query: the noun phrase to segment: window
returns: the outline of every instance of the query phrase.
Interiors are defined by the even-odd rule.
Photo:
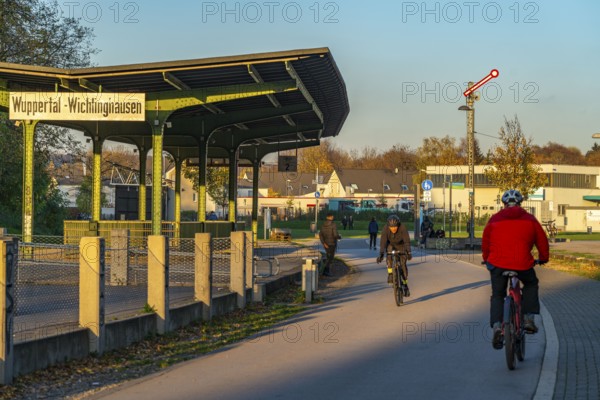
[[[549,174],[549,183],[551,187],[572,188],[594,188],[596,184],[596,177],[592,175],[574,174],[558,173]]]
[[[564,216],[566,213],[566,209],[568,206],[568,204],[559,204],[558,207],[558,215],[560,216]]]
[[[197,193],[192,193],[192,200],[193,202],[197,202]]]

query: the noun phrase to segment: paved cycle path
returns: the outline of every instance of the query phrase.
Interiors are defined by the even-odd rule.
[[[333,398],[356,399],[424,398],[433,399],[507,399],[530,399],[536,391],[545,347],[543,326],[540,322],[540,333],[528,336],[526,361],[518,364],[516,371],[507,371],[503,351],[492,350],[488,322],[490,288],[488,271],[467,263],[414,252],[415,256],[409,264],[409,282],[412,294],[404,306],[396,307],[391,288],[386,282],[386,269],[375,263],[376,252],[366,249],[363,240],[343,240],[338,255],[360,269],[360,274],[351,286],[339,292],[337,296],[251,339],[173,367],[162,372],[95,395],[94,398],[119,399],[142,398],[147,399],[256,399],[275,398],[298,399],[329,399]]]

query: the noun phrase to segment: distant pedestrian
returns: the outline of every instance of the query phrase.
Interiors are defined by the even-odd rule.
[[[326,252],[327,257],[326,262],[323,273],[324,276],[332,276],[330,269],[331,264],[334,258],[337,245],[337,241],[342,238],[337,231],[337,227],[333,220],[334,218],[333,213],[328,213],[325,221],[320,230],[319,235],[320,240]]]
[[[353,217],[351,214],[349,217],[348,223],[350,231],[351,230],[353,229]]]
[[[346,216],[344,215],[342,219],[343,230],[347,230],[346,229],[348,223],[348,220]]]
[[[428,216],[425,216],[420,228],[421,228],[421,238],[420,247],[425,248],[426,246],[426,240],[428,237],[432,237],[434,232],[434,227],[433,223]]]
[[[370,249],[376,250],[376,245],[377,235],[379,228],[375,218],[373,216],[368,226],[368,230],[370,237]]]

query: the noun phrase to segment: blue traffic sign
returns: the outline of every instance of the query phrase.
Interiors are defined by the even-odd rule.
[[[421,185],[422,189],[426,191],[431,190],[433,188],[433,184],[431,180],[424,180]]]
[[[315,198],[319,198],[320,197],[320,193],[321,192],[317,191],[315,193]]]

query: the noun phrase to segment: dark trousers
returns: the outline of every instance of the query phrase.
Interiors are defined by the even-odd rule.
[[[372,248],[376,248],[376,245],[377,233],[370,233],[370,249]]]
[[[334,259],[336,249],[336,245],[328,245],[328,247],[326,250],[326,261],[323,273],[330,273],[330,266]]]
[[[495,322],[501,322],[503,318],[503,310],[504,298],[507,293],[508,277],[501,274],[507,270],[488,265],[488,269],[490,270],[492,291],[490,314],[490,324],[492,327]],[[522,308],[523,314],[539,314],[540,307],[538,291],[539,291],[538,281],[534,268],[523,271],[517,271],[519,280],[522,282]]]
[[[400,263],[405,279],[408,279],[407,259],[405,256],[404,256],[400,258]],[[392,255],[387,255],[387,262],[388,268],[393,268]]]

